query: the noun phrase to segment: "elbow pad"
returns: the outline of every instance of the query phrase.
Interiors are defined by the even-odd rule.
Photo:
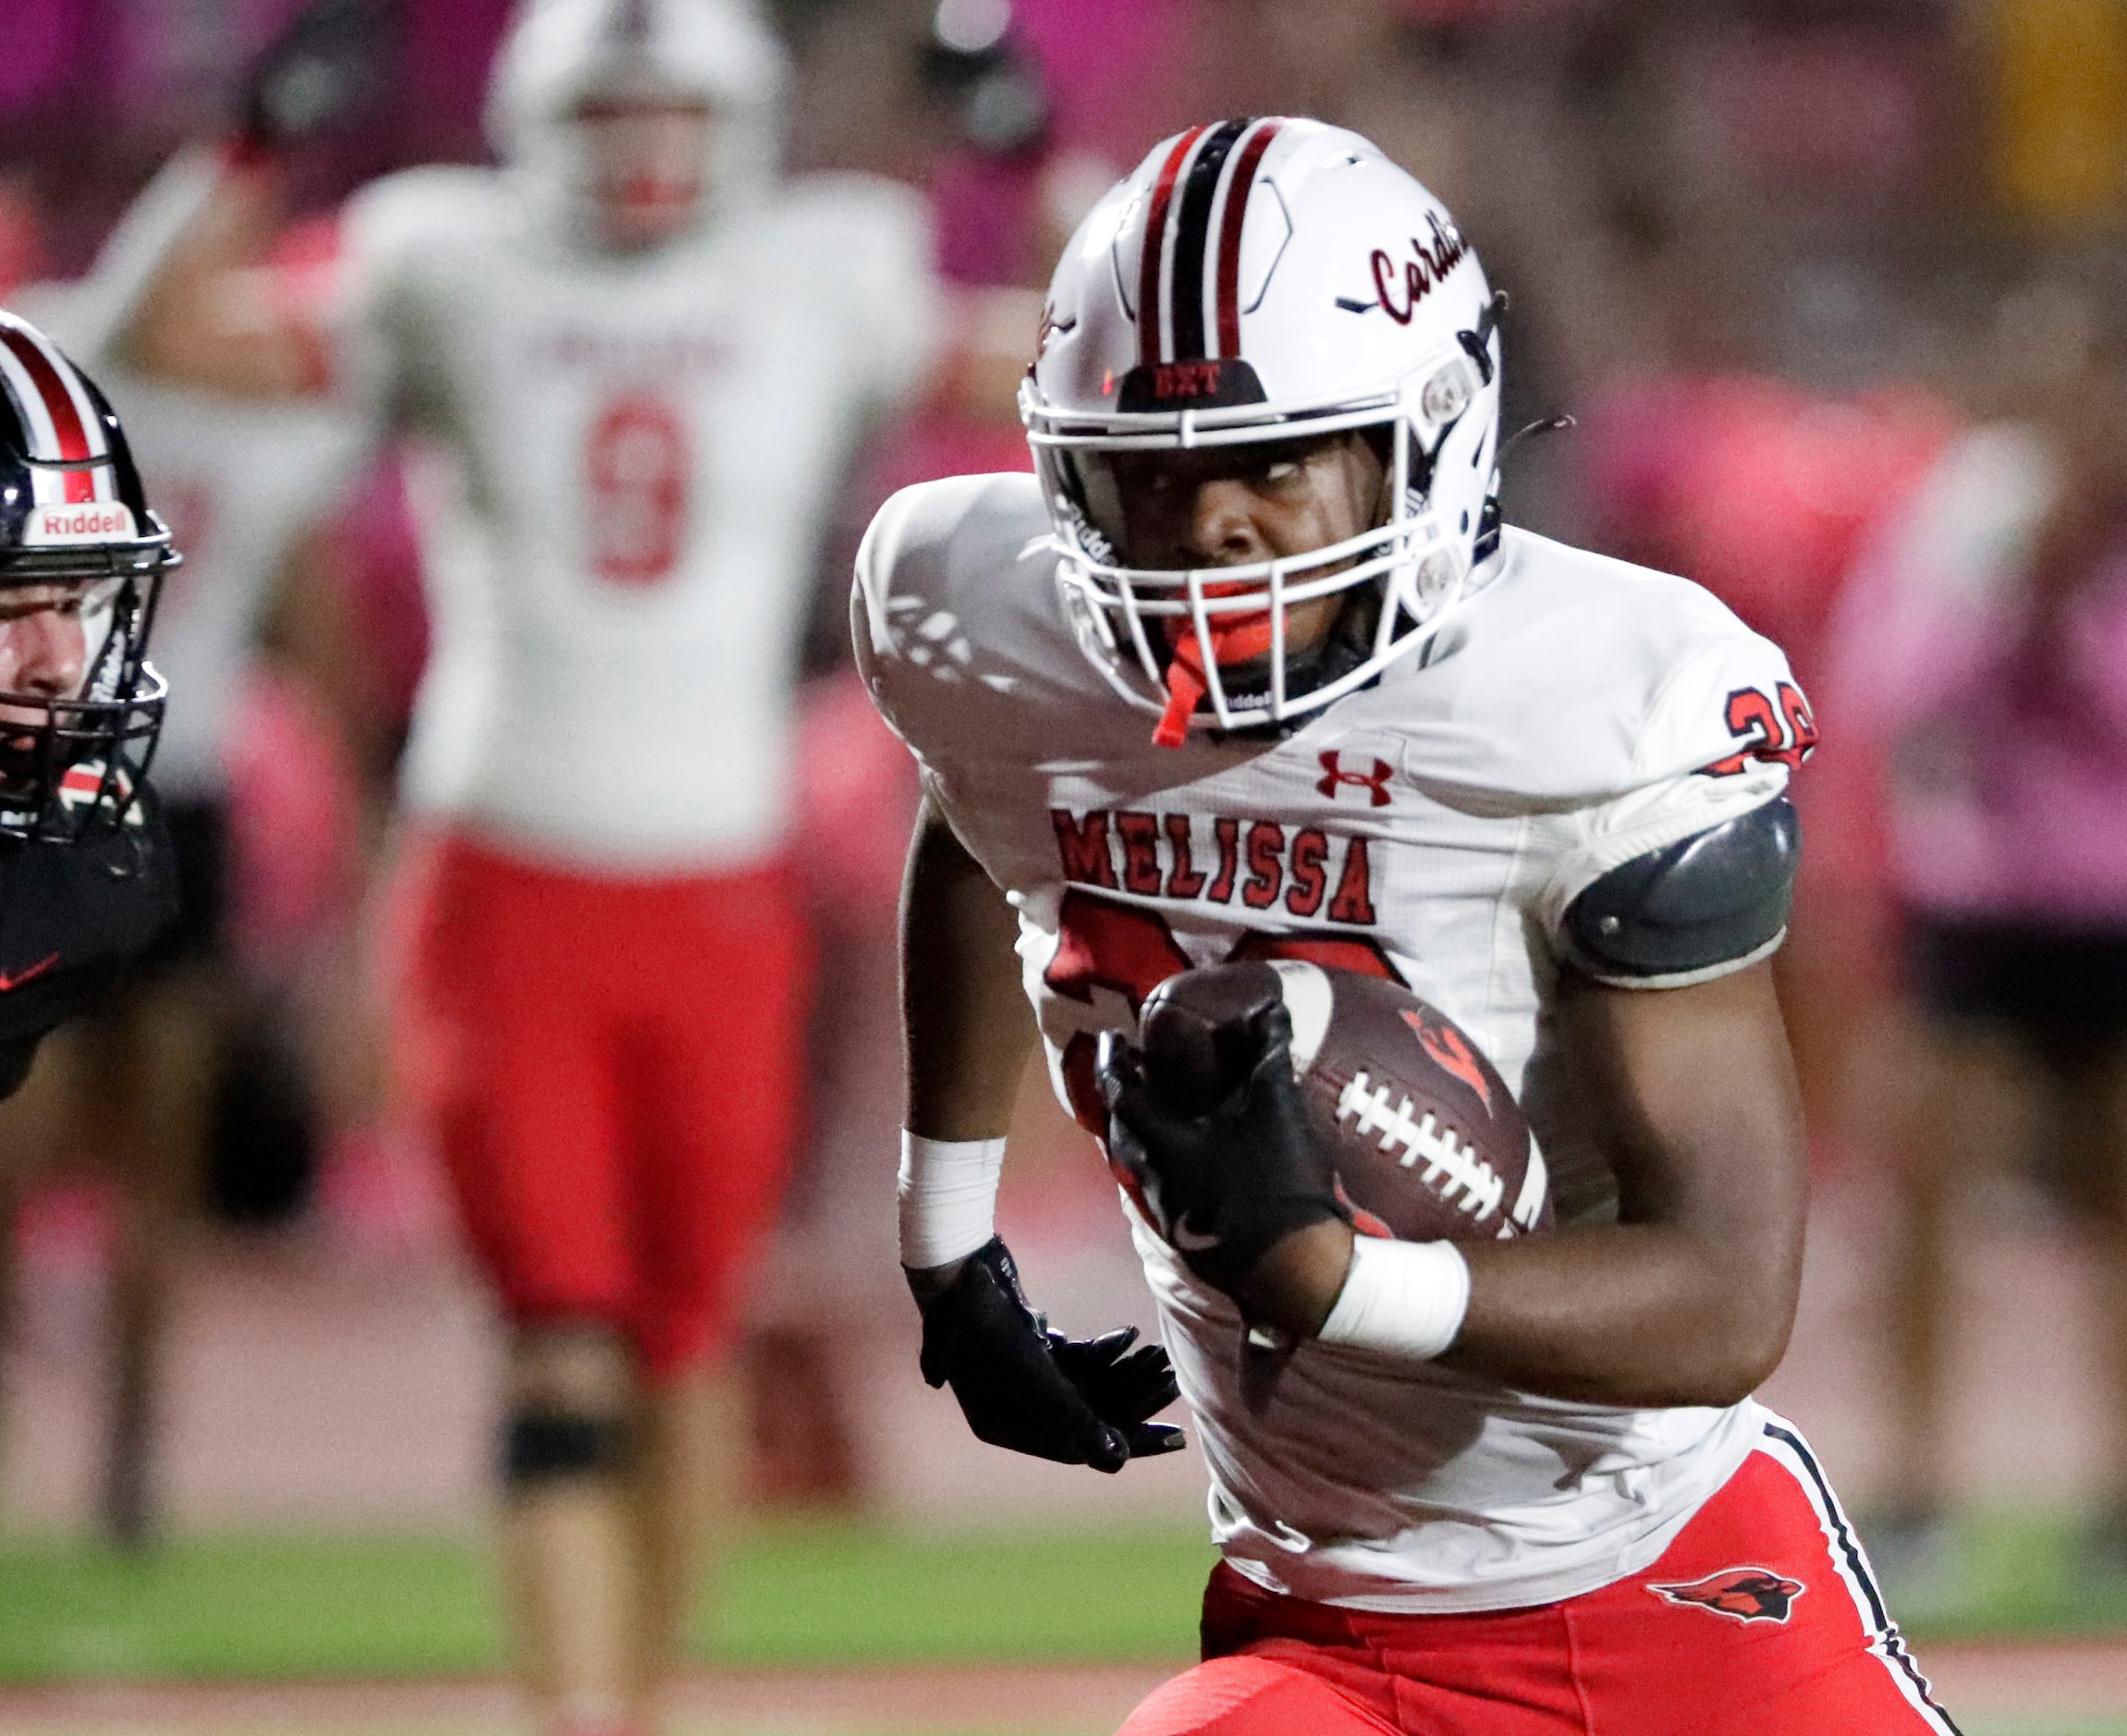
[[[1721,974],[1768,954],[1785,935],[1800,854],[1800,824],[1792,803],[1783,795],[1732,819],[1616,867],[1582,891],[1566,911],[1562,935],[1569,954],[1579,967],[1601,981],[1623,986],[1669,987]]]

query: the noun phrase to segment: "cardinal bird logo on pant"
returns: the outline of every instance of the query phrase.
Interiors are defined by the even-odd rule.
[[[1689,1583],[1650,1584],[1648,1590],[1674,1603],[1699,1607],[1746,1622],[1764,1620],[1784,1623],[1789,1619],[1793,1602],[1807,1589],[1803,1583],[1759,1566],[1723,1570]]]

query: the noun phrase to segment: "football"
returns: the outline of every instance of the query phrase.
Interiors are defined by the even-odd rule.
[[[1241,1082],[1255,1057],[1248,1021],[1266,1001],[1282,1000],[1291,1020],[1293,1065],[1322,1137],[1330,1144],[1343,1195],[1362,1233],[1411,1241],[1507,1239],[1548,1229],[1552,1218],[1546,1168],[1521,1109],[1490,1060],[1449,1018],[1403,987],[1385,979],[1300,961],[1235,962],[1178,973],[1158,985],[1143,1005],[1141,1028],[1147,1083],[1184,1113],[1201,1113]]]

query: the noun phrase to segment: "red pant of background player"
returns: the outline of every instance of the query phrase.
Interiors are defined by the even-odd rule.
[[[537,866],[447,833],[409,851],[401,879],[399,1077],[445,1158],[473,1251],[515,1324],[585,1321],[615,1326],[632,1338],[654,1381],[728,1349],[748,1263],[769,1229],[787,1170],[801,1076],[808,960],[791,874],[780,864],[725,874],[616,877]]]
[[[1894,1736],[1898,1731],[1955,1736],[1887,1615],[1860,1547],[1807,1448],[1790,1425],[1774,1421],[1747,1461],[1697,1514],[1654,1567],[1583,1596],[1520,1610],[1436,1616],[1374,1615],[1299,1601],[1262,1590],[1221,1564],[1204,1599],[1204,1663],[1163,1686],[1137,1709],[1119,1736]]]

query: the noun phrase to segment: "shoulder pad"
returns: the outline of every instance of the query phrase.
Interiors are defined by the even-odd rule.
[[[1801,843],[1799,820],[1792,803],[1783,795],[1706,830],[1621,864],[1583,889],[1565,913],[1565,937],[1577,963],[1603,981],[1644,986],[1677,986],[1741,964],[1768,951],[1781,938],[1788,920]]]
[[[467,240],[491,235],[513,209],[504,177],[495,170],[452,165],[430,165],[397,171],[369,182],[348,199],[342,224],[343,248],[349,270],[359,276],[381,271],[387,274],[458,251]]]

